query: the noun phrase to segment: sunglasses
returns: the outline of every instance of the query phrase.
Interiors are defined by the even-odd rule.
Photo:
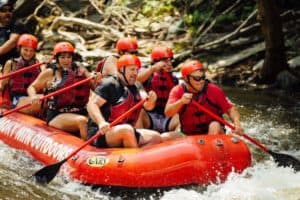
[[[2,13],[7,12],[13,12],[13,8],[11,7],[2,7],[1,9],[0,7],[0,12],[4,12]]]
[[[205,75],[199,76],[193,76],[189,75],[189,77],[191,77],[194,81],[198,81],[205,80],[206,76]]]
[[[155,60],[155,62],[163,61],[168,62],[172,62],[172,58],[162,58],[158,60]]]
[[[138,51],[136,50],[132,50],[128,52],[131,54],[138,54]]]
[[[127,54],[125,53],[137,55],[138,53],[138,51],[136,50],[131,50],[129,51],[120,51],[119,54],[122,55]]]

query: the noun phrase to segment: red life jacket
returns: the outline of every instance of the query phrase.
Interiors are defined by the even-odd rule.
[[[110,113],[109,120],[107,121],[111,122],[113,121],[122,114],[129,110],[131,108],[138,103],[141,99],[141,97],[138,91],[134,95],[126,86],[124,92],[121,96],[118,101],[119,103],[115,105],[112,105],[110,109]],[[141,108],[139,109],[135,109],[137,110],[131,113],[128,117],[122,120],[119,124],[125,123],[130,124],[134,126],[138,118]]]
[[[151,90],[155,91],[155,92],[157,95],[157,99],[155,109],[154,111],[160,113],[160,114],[164,114],[164,112],[165,106],[169,96],[169,94],[171,90],[178,82],[177,78],[173,76],[171,72],[168,72],[162,71],[160,72],[155,72],[152,77],[150,81],[145,85],[145,89],[148,93]]]
[[[80,108],[85,107],[89,99],[90,91],[90,83],[84,83],[61,94],[54,97],[53,99],[49,100],[52,107],[56,109],[65,108]],[[74,65],[72,69],[64,70],[62,75],[62,79],[60,83],[56,86],[54,90],[58,90],[59,89],[64,88],[77,82],[87,78],[85,75],[83,70],[82,70],[77,66],[73,64]],[[53,91],[53,89],[49,89],[48,91]],[[55,73],[55,69],[54,69],[54,75]]]
[[[10,95],[12,96],[19,95],[26,95],[27,97],[27,89],[30,84],[35,80],[38,75],[40,71],[40,69],[38,68],[35,68],[31,69],[22,73],[20,73],[10,77],[9,82]],[[25,68],[32,65],[37,63],[37,60],[33,59],[29,61],[24,60],[22,57],[20,57],[18,58],[13,60],[13,63],[11,67],[11,71],[15,71],[21,69],[21,68]]]
[[[193,103],[188,103],[190,104],[185,105],[179,114],[180,117],[181,129],[183,132],[189,135],[198,134],[206,134],[208,131],[208,127],[210,123],[210,122],[215,121],[215,119],[209,115],[199,110]],[[207,89],[208,81],[206,81],[206,82],[203,89],[200,93],[196,94],[193,95],[193,100],[194,100],[202,105],[214,113],[222,117],[222,111],[220,107],[211,100],[208,97],[207,93]],[[183,84],[182,87],[183,87],[185,92],[187,91],[185,86]]]
[[[99,61],[96,68],[96,72],[100,72],[102,75],[104,65],[106,61],[107,57],[105,57]]]

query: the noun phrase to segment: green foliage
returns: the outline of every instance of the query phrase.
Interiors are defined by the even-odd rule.
[[[221,16],[217,17],[217,24],[233,24],[233,23],[241,20],[245,20],[255,8],[255,5],[257,4],[249,3],[244,5],[239,9],[234,11],[236,12],[231,12]]]
[[[159,18],[166,15],[171,15],[169,14],[175,11],[175,7],[173,5],[173,0],[166,0],[162,1],[158,0],[145,0],[142,9],[142,14],[149,17]]]
[[[209,19],[213,11],[212,10],[208,5],[208,8],[201,8],[201,11],[200,9],[196,9],[190,12],[191,13],[186,13],[186,14],[183,18],[184,24],[185,22],[186,28],[187,30],[192,33],[196,31],[201,24],[205,21],[210,22],[210,19]],[[206,5],[205,7],[207,7]]]
[[[248,2],[249,3],[248,5],[244,5],[241,10],[241,19],[245,19],[249,16],[252,11],[253,13],[254,8],[255,10],[257,6],[257,4],[251,4]]]
[[[224,25],[229,26],[236,24],[241,21],[246,19],[249,15],[255,8],[256,4],[251,1],[245,1],[242,5],[237,7],[237,9],[233,9],[233,11],[229,13],[221,15],[221,13],[231,6],[231,3],[225,0],[219,1],[221,0],[216,0],[214,1],[202,1],[201,5],[193,7],[186,9],[185,17],[183,17],[186,28],[189,32],[194,33],[203,22],[206,22],[206,25],[210,24],[211,21],[216,19],[215,27],[224,27]]]
[[[191,26],[198,25],[202,23],[204,21],[210,16],[211,12],[212,11],[206,10],[194,10],[191,14],[187,14],[184,18],[184,20],[186,23],[186,24]]]
[[[218,17],[217,18],[217,24],[229,24],[236,21],[237,19],[237,18],[234,13],[227,13],[229,14],[222,15]]]
[[[174,52],[178,52],[188,49],[190,47],[190,43],[188,42],[174,42],[173,45],[173,50]]]

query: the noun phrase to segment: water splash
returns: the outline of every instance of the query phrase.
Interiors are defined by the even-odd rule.
[[[184,190],[182,189],[166,192],[161,199],[164,200],[178,199],[193,200],[264,200],[300,200],[300,172],[296,173],[290,168],[277,167],[272,161],[266,161],[268,162],[260,163],[247,169],[241,174],[232,173],[224,183],[215,185],[209,185],[204,192],[199,193],[195,191]]]

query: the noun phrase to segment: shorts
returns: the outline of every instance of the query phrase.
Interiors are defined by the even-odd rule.
[[[28,97],[25,95],[15,95],[14,97],[13,95],[12,102],[12,107],[15,108],[19,102],[20,99],[24,97]]]
[[[109,147],[106,141],[105,136],[106,135],[101,135],[93,141],[92,142],[91,144],[96,147],[101,148],[107,148]],[[95,135],[98,131],[98,127],[96,126],[88,126],[88,134],[87,139],[89,139]]]
[[[91,143],[94,146],[100,148],[109,148],[109,145],[107,144],[105,135],[101,135]],[[92,137],[96,134],[97,134],[98,130],[98,127],[96,126],[91,125],[91,127],[89,124],[88,129],[88,139]],[[135,133],[135,136],[136,138],[138,144],[141,136],[141,135],[136,129],[134,129]]]
[[[208,134],[209,128],[209,124],[200,124],[196,125],[196,130],[198,131],[189,133],[190,134],[200,134],[198,135]],[[222,130],[223,128],[224,134],[226,130],[225,131],[225,126],[223,125],[221,125]]]
[[[166,117],[162,114],[157,113],[153,112],[147,112],[148,115],[150,120],[150,125],[149,129],[155,130],[161,133],[169,131],[169,124],[171,120],[171,118],[168,118]]]
[[[64,113],[70,113],[82,115],[87,115],[87,110],[84,108],[77,108],[79,109],[75,109],[77,110],[72,112],[71,111],[67,112],[69,111],[62,109],[59,110],[55,109],[47,109],[46,114],[46,122],[48,123],[58,115]]]

